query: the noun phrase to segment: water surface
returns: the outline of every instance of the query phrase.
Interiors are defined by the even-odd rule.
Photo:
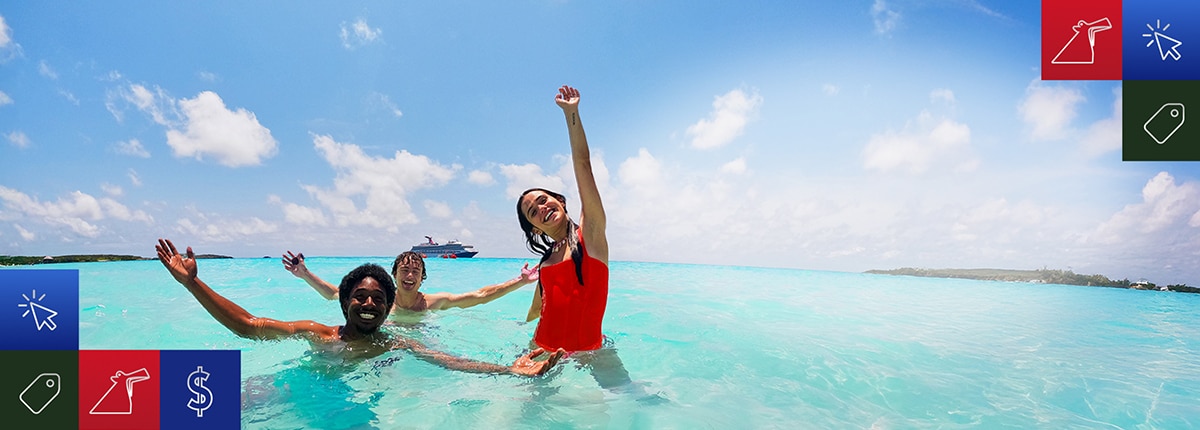
[[[58,264],[80,270],[81,349],[242,349],[244,394],[243,425],[249,428],[796,428],[1197,428],[1200,416],[1200,295],[1102,288],[741,267],[613,262],[605,332],[634,384],[602,389],[587,365],[570,359],[542,379],[476,375],[445,370],[397,351],[372,360],[346,363],[311,353],[305,341],[257,342],[236,337],[218,323],[156,261]],[[488,305],[431,314],[420,326],[388,328],[455,355],[507,364],[527,349],[535,325],[523,322],[534,290],[530,285]],[[336,301],[327,301],[283,269],[278,259],[200,260],[200,279],[254,314],[284,320],[310,319],[333,325],[344,321]],[[528,259],[430,259],[423,291],[463,292],[512,278]],[[366,261],[390,267],[390,257],[328,258],[308,258],[309,269],[336,284],[348,270]]]

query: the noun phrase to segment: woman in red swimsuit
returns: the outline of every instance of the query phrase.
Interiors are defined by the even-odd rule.
[[[528,322],[540,318],[533,340],[537,345],[555,349],[561,348],[575,354],[573,359],[589,368],[600,387],[645,394],[644,388],[632,382],[614,348],[606,345],[601,329],[607,301],[609,277],[605,214],[594,176],[587,142],[578,111],[579,90],[565,85],[558,92],[555,103],[563,109],[569,133],[573,166],[582,207],[579,225],[572,221],[568,215],[565,198],[562,194],[539,188],[524,191],[517,203],[518,219],[531,251],[541,256],[538,285],[528,316]],[[662,400],[657,395],[645,397],[652,400]]]
[[[605,232],[606,223],[605,214],[593,174],[588,145],[578,111],[579,93],[574,87],[562,86],[556,97],[556,103],[564,111],[569,133],[573,165],[582,205],[580,222],[577,226],[569,217],[563,195],[544,189],[536,188],[525,191],[517,202],[518,218],[530,250],[541,255],[539,282],[528,316],[529,322],[540,317],[533,341],[542,347],[562,348],[568,351],[598,350],[603,344],[601,329],[608,293],[608,245]]]

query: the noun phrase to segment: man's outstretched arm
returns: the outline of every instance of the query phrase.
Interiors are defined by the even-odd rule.
[[[431,309],[443,310],[456,307],[461,308],[466,308],[490,302],[537,280],[539,275],[537,268],[530,269],[527,263],[521,270],[521,275],[508,281],[483,287],[477,290],[461,294],[441,293],[428,294]]]
[[[256,317],[237,304],[218,294],[197,277],[198,270],[192,249],[188,247],[185,254],[181,255],[170,240],[160,239],[156,249],[159,261],[166,267],[176,281],[185,286],[188,290],[215,319],[238,336],[257,339],[274,339],[298,335],[325,337],[336,333],[336,329],[311,321],[285,322],[267,318]]]
[[[423,360],[449,369],[473,373],[504,374],[512,374],[522,376],[540,376],[552,368],[566,352],[561,349],[549,354],[546,360],[534,360],[539,356],[547,352],[540,348],[534,350],[519,358],[510,366],[506,366],[453,356],[442,352],[430,349],[419,342],[409,339],[401,339],[395,344],[396,348],[409,350],[419,358]]]
[[[303,280],[327,300],[334,300],[338,299],[338,288],[330,283],[320,278],[308,270],[305,263],[303,253],[293,254],[289,249],[283,257],[282,261],[285,268],[295,276]]]

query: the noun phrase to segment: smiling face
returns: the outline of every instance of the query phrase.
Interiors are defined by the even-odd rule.
[[[339,287],[339,298],[342,310],[346,320],[346,329],[363,334],[371,334],[383,324],[396,298],[396,287],[385,268],[369,263],[355,268],[343,278]]]
[[[405,294],[411,294],[417,292],[426,276],[423,258],[419,254],[410,251],[402,253],[393,261],[392,274],[400,291]]]
[[[377,330],[385,321],[391,306],[384,288],[379,281],[372,277],[366,277],[353,287],[345,304],[346,325],[354,328],[361,333],[370,334]]]
[[[397,282],[398,287],[406,292],[414,292],[419,289],[422,281],[422,276],[423,272],[421,268],[415,264],[401,264],[393,274]]]
[[[565,230],[565,226],[568,219],[564,202],[557,197],[542,190],[534,189],[524,194],[521,198],[518,206],[523,217],[533,229],[533,234],[546,234],[552,237],[563,237],[559,233]]]

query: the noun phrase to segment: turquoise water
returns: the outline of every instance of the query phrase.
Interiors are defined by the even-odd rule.
[[[611,389],[601,388],[587,367],[571,359],[540,379],[478,375],[448,371],[398,352],[363,362],[333,363],[309,353],[306,341],[258,342],[237,338],[212,319],[157,261],[53,265],[80,269],[81,349],[242,349],[244,386],[243,423],[246,428],[906,428],[1200,428],[1200,295],[1097,288],[755,268],[613,262],[605,331],[634,384]],[[389,328],[456,355],[507,364],[526,349],[535,325],[523,323],[533,291],[529,286],[487,305],[431,314],[421,326]],[[200,278],[256,315],[287,320],[310,319],[334,325],[344,320],[335,301],[327,301],[284,270],[277,259],[200,260]],[[424,291],[467,291],[515,276],[524,259],[430,260]],[[313,258],[307,261],[313,271],[332,281],[364,261],[390,266],[391,258]]]

